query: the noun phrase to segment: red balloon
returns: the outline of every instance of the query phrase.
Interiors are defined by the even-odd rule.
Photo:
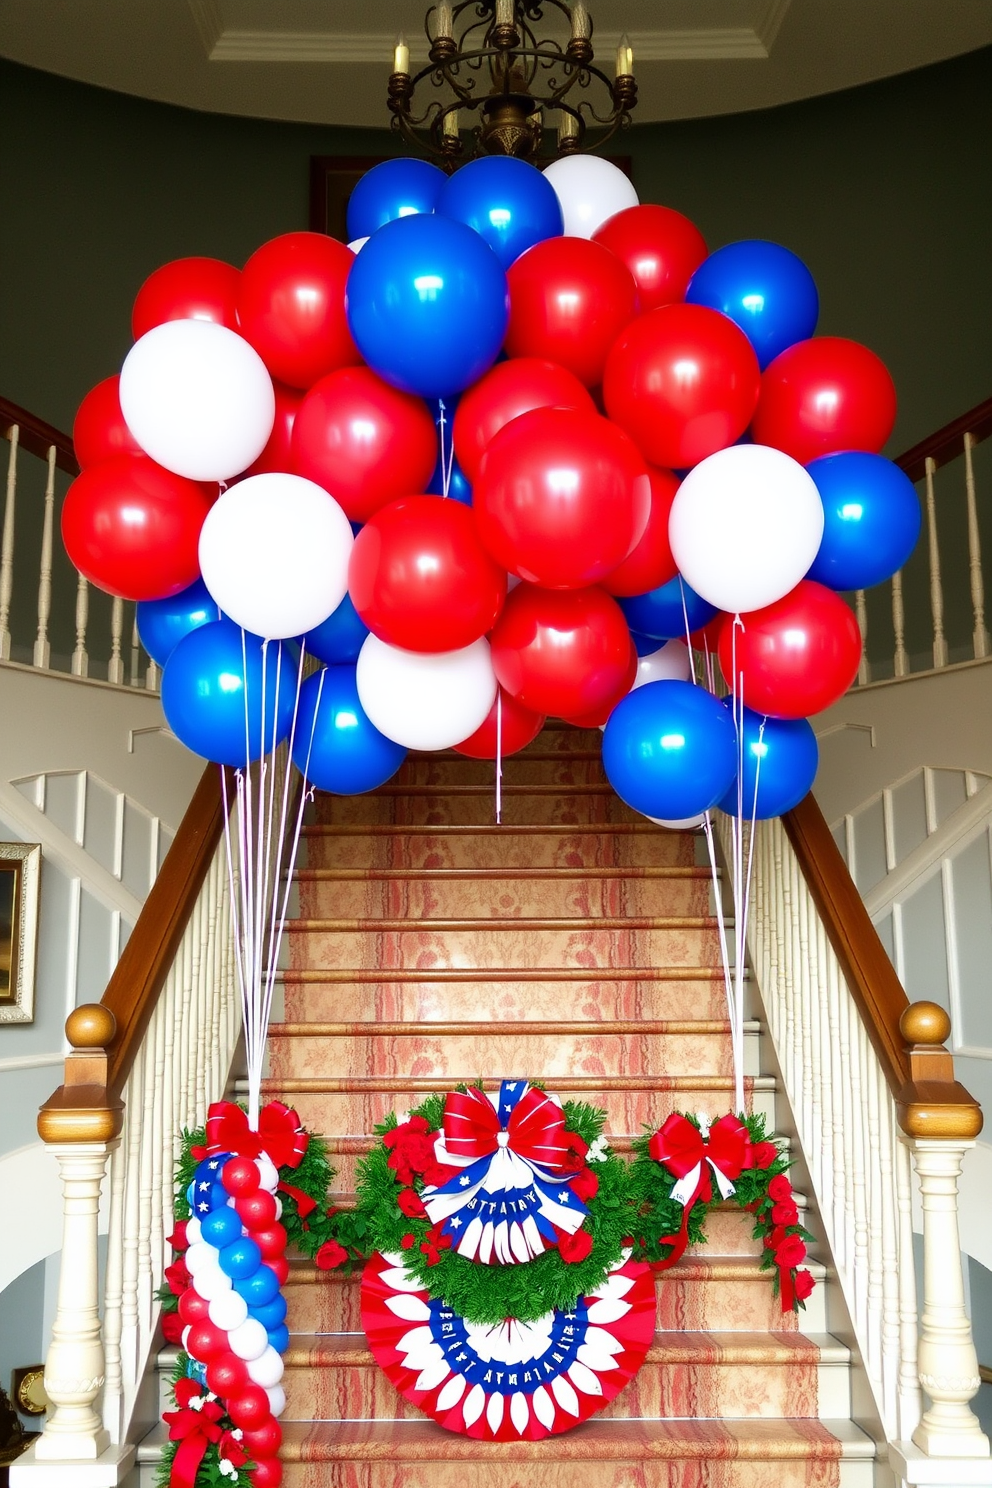
[[[252,1488],[278,1488],[282,1481],[283,1473],[283,1464],[277,1457],[259,1459],[251,1475]]]
[[[501,712],[499,735],[500,757],[504,758],[517,752],[533,741],[543,727],[546,720],[544,715],[526,708],[507,692],[499,688],[497,698],[482,725],[467,739],[454,746],[455,752],[477,759],[495,759],[497,755],[497,706]]]
[[[124,421],[119,399],[119,376],[115,375],[100,382],[85,395],[81,402],[74,421],[72,435],[75,454],[81,470],[122,453],[143,453]]]
[[[863,645],[854,613],[836,592],[805,578],[786,596],[763,609],[745,614],[736,636],[736,665],[745,703],[756,712],[783,718],[799,718],[817,714],[834,703],[847,691],[857,674]],[[728,682],[733,678],[733,617],[725,618],[718,645],[721,668]]]
[[[289,1277],[290,1272],[289,1263],[284,1254],[279,1256],[266,1256],[266,1262],[275,1274],[279,1282],[280,1286],[285,1285]]]
[[[199,575],[198,537],[211,502],[200,485],[163,469],[145,455],[121,454],[83,471],[69,487],[62,510],[61,525],[64,544],[72,563],[91,582],[107,592],[133,601],[168,597],[189,586]]]
[[[607,248],[625,263],[635,280],[641,314],[683,300],[691,277],[709,253],[701,232],[687,217],[675,210],[661,205],[645,204],[628,208],[610,217],[593,235],[593,240]]]
[[[552,362],[530,357],[522,357],[498,363],[477,383],[463,394],[454,418],[453,431],[455,454],[461,469],[470,484],[474,484],[483,454],[490,441],[512,419],[539,407],[571,408],[592,414],[596,406],[587,390],[573,373]]]
[[[292,444],[293,471],[321,485],[332,494],[352,521],[365,522],[378,508],[399,497],[425,490],[437,463],[437,435],[430,410],[424,400],[391,387],[367,367],[343,368],[322,379],[304,399],[294,425]]]
[[[224,1165],[221,1175],[223,1185],[230,1195],[238,1197],[256,1193],[260,1187],[260,1177],[256,1162],[250,1158],[237,1156],[229,1159]]]
[[[629,692],[636,678],[638,665],[638,655],[635,646],[631,643],[631,654],[627,671],[616,689],[615,693],[603,703],[589,712],[574,718],[564,720],[577,727],[586,728],[599,728],[603,726],[616,706]]]
[[[600,588],[564,591],[521,584],[510,594],[490,639],[494,669],[500,685],[527,708],[562,718],[582,717],[615,696],[629,669],[631,646],[629,629],[617,603]]]
[[[191,1325],[187,1340],[186,1348],[188,1353],[199,1362],[206,1363],[229,1353],[227,1332],[206,1319]]]
[[[193,1287],[189,1287],[179,1296],[178,1307],[178,1312],[183,1324],[189,1326],[207,1319],[209,1314],[209,1302],[204,1298],[200,1297]]]
[[[345,312],[345,285],[355,256],[347,247],[325,234],[293,231],[264,243],[248,260],[243,269],[238,304],[239,331],[261,356],[272,376],[296,388],[309,388],[320,378],[337,368],[361,361],[350,333]]]
[[[270,1228],[276,1221],[276,1202],[273,1194],[260,1190],[254,1193],[238,1196],[235,1200],[234,1207],[244,1226],[253,1231]]]
[[[765,370],[751,432],[756,442],[779,448],[803,464],[825,454],[845,450],[879,453],[891,433],[896,417],[896,391],[891,377],[883,362],[869,348],[846,338],[824,336],[796,343],[778,355]]]
[[[282,1257],[284,1253],[288,1242],[285,1229],[282,1225],[277,1223],[267,1228],[258,1229],[252,1233],[252,1238],[258,1246],[267,1263],[271,1265],[274,1259]]]
[[[236,1427],[247,1430],[262,1426],[271,1415],[269,1399],[265,1388],[250,1381],[238,1393],[226,1401],[227,1412]]]
[[[473,491],[473,506],[482,540],[501,566],[529,582],[552,588],[583,588],[599,581],[626,558],[643,534],[650,514],[651,490],[643,460],[624,432],[597,414],[568,409],[538,408],[520,416],[502,429],[487,447]]]
[[[619,333],[637,313],[637,293],[633,277],[624,263],[599,243],[577,237],[558,237],[545,240],[524,252],[510,267],[507,274],[510,297],[510,315],[505,344],[509,357],[544,357],[568,369],[588,388],[600,383],[608,354]]]
[[[674,304],[647,313],[625,328],[610,352],[602,385],[609,417],[627,431],[652,465],[684,470],[735,441],[747,428],[758,400],[760,375],[757,358],[745,334],[723,313],[698,305]]]
[[[243,1430],[242,1445],[253,1461],[257,1462],[276,1456],[282,1441],[283,1434],[281,1426],[275,1417],[271,1416],[256,1427]]]
[[[640,540],[628,556],[601,581],[603,587],[614,596],[630,596],[644,594],[670,581],[677,573],[677,565],[671,551],[668,535],[669,515],[680,481],[671,471],[648,467],[651,495],[650,511],[646,528]]]
[[[132,333],[135,340],[159,324],[178,319],[196,319],[216,322],[234,331],[238,331],[237,304],[241,274],[233,265],[211,257],[188,257],[167,263],[154,271],[139,289],[132,312]]]
[[[506,594],[506,576],[483,548],[472,508],[431,494],[405,497],[378,510],[357,534],[349,563],[349,594],[361,620],[384,642],[404,649],[421,652],[446,652],[468,646],[491,630]]]
[[[245,477],[270,472],[292,472],[292,436],[295,419],[303,400],[303,392],[274,381],[275,405],[275,419],[271,435],[264,449],[257,459],[244,473]]]
[[[228,1350],[206,1364],[206,1384],[212,1392],[225,1399],[240,1392],[250,1380],[246,1363]]]

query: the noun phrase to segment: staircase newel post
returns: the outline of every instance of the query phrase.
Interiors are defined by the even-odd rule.
[[[989,1458],[991,1445],[970,1405],[980,1386],[977,1355],[966,1305],[958,1216],[958,1181],[964,1154],[973,1144],[983,1122],[979,1105],[954,1081],[952,1056],[943,1046],[950,1033],[950,1018],[937,1004],[922,1002],[911,1005],[902,1015],[899,1028],[907,1040],[911,1077],[898,1102],[900,1125],[905,1133],[919,1180],[923,1220],[923,1294],[918,1357],[920,1383],[930,1402],[913,1434],[913,1443],[931,1458]]]
[[[56,1316],[45,1366],[45,1387],[54,1407],[30,1456],[37,1462],[95,1461],[109,1447],[109,1437],[96,1406],[104,1384],[104,1353],[99,1310],[97,1250],[100,1196],[108,1158],[119,1142],[124,1107],[107,1089],[107,1048],[116,1032],[114,1015],[101,1005],[89,1005],[77,1009],[67,1018],[66,1034],[73,1051],[66,1057],[64,1083],[40,1109],[38,1131],[59,1164],[64,1196],[62,1251]]]

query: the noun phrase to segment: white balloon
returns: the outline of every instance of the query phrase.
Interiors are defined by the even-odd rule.
[[[244,1298],[232,1288],[209,1301],[208,1312],[210,1320],[216,1327],[229,1331],[241,1326],[248,1317],[248,1305]]]
[[[266,1392],[269,1400],[270,1409],[273,1416],[278,1418],[283,1412],[286,1406],[285,1391],[281,1384],[266,1388]]]
[[[565,235],[590,238],[606,220],[621,211],[639,204],[638,195],[629,177],[614,164],[597,156],[575,154],[555,160],[544,171],[545,178],[550,182],[558,198],[563,214]]]
[[[705,812],[696,816],[683,819],[670,820],[648,817],[647,819],[660,826],[675,830],[690,830],[702,826],[705,820]]]
[[[208,513],[200,533],[199,558],[204,582],[220,608],[237,624],[258,635],[277,640],[300,635],[322,623],[340,604],[347,590],[348,563],[354,539],[348,519],[336,501],[319,485],[293,474],[266,473],[246,479],[222,494]]]
[[[357,238],[349,242],[347,245],[350,250],[357,255],[369,240],[368,235]]]
[[[363,644],[357,664],[357,689],[362,706],[375,727],[389,738],[409,748],[431,751],[448,748],[468,738],[484,722],[496,697],[497,685],[487,641],[483,638],[462,649],[441,653],[418,653],[390,646],[371,633]]]
[[[276,1222],[280,1221],[283,1213],[283,1206],[282,1201],[276,1194],[275,1199],[275,1204],[276,1208],[275,1213],[275,1218]]]
[[[255,1161],[258,1169],[261,1189],[273,1194],[278,1189],[279,1175],[278,1171],[266,1153],[262,1153]]]
[[[187,1247],[192,1245],[201,1241],[201,1229],[199,1219],[193,1216],[186,1223],[186,1232]]]
[[[684,478],[674,499],[668,526],[672,553],[684,578],[706,601],[731,614],[758,610],[787,594],[805,576],[819,548],[824,526],[824,507],[814,481],[802,466],[779,450],[755,444],[728,447],[701,461]]]
[[[232,1279],[218,1266],[199,1271],[195,1278],[195,1289],[202,1298],[210,1303],[225,1293],[230,1292],[233,1286]]]
[[[663,644],[658,650],[638,658],[637,672],[631,691],[650,682],[664,680],[688,681],[691,677],[691,666],[688,648],[683,641],[673,639]]]
[[[261,1357],[269,1346],[267,1333],[262,1323],[256,1318],[248,1317],[243,1323],[229,1332],[228,1340],[231,1351],[244,1361],[252,1361]]]
[[[201,1240],[189,1245],[184,1256],[187,1269],[192,1276],[197,1276],[200,1272],[219,1266],[217,1248]]]
[[[264,449],[274,424],[275,400],[271,378],[256,350],[232,330],[210,321],[188,319],[163,322],[139,338],[124,361],[120,378],[120,402],[125,421],[140,447],[163,467],[194,480],[223,481],[247,469]]]
[[[256,1359],[248,1361],[248,1374],[253,1382],[267,1388],[275,1387],[283,1377],[284,1365],[281,1354],[270,1344],[262,1355]]]
[[[182,1329],[181,1340],[181,1346],[184,1350],[188,1350],[188,1340],[192,1325],[187,1325]]]

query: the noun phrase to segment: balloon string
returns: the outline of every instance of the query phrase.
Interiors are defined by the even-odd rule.
[[[732,708],[735,727],[738,759],[737,788],[737,809],[732,828],[733,850],[733,881],[735,926],[734,1002],[732,1036],[735,1088],[735,1109],[738,1115],[744,1115],[743,1039],[744,1007],[744,968],[746,945],[746,923],[749,904],[749,885],[744,866],[744,734],[743,673],[737,669],[737,630],[745,631],[743,623],[738,613],[734,618],[732,630]]]
[[[447,422],[445,415],[446,411],[446,406],[443,398],[439,398],[439,425],[440,457],[442,476],[442,494],[444,498],[448,498],[453,467],[454,455],[453,439],[446,454],[445,448],[445,433]]]
[[[684,582],[679,574],[679,584],[687,648],[689,656],[691,679],[693,686],[697,684],[695,661],[691,640]]]
[[[503,826],[503,691],[497,686],[497,826]]]

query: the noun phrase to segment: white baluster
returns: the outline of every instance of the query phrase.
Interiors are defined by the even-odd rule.
[[[82,574],[78,574],[75,611],[75,620],[76,642],[71,661],[71,670],[73,675],[84,677],[88,676],[88,655],[86,647],[86,633],[88,621],[88,583]]]
[[[972,434],[966,432],[963,439],[968,527],[969,567],[974,626],[973,633],[973,651],[976,659],[988,657],[992,646],[985,620],[985,601],[977,507],[977,502],[972,453],[975,441]]]
[[[118,597],[114,597],[111,612],[111,656],[108,666],[108,681],[118,685],[124,685],[124,668],[121,650],[121,645],[123,629],[123,601]]]
[[[148,691],[157,691],[159,688],[159,669],[156,663],[153,659],[149,659],[149,663],[146,669],[145,676],[145,686]]]
[[[862,643],[861,659],[859,663],[858,678],[859,685],[864,685],[870,681],[871,673],[867,652],[868,619],[865,593],[864,589],[858,589],[855,594],[855,610]]]
[[[894,639],[894,676],[901,677],[909,675],[910,670],[909,659],[904,640],[905,626],[905,616],[903,596],[903,580],[902,569],[892,575],[891,584],[892,608]]]
[[[48,634],[51,606],[52,554],[55,485],[56,446],[49,446],[47,460],[47,476],[44,503],[43,528],[37,608],[37,633],[33,651],[33,666],[47,670],[50,666],[51,649]]]
[[[925,463],[926,481],[926,504],[931,607],[933,627],[933,667],[938,669],[948,665],[948,649],[943,626],[943,599],[936,517],[934,477],[937,468],[936,461],[928,456]]]
[[[11,636],[9,624],[13,577],[13,564],[17,470],[17,458],[19,443],[19,427],[15,424],[9,428],[9,448],[3,528],[0,543],[0,660],[9,660],[11,653]]]
[[[140,641],[137,624],[137,619],[135,610],[132,627],[130,665],[130,687],[139,687],[140,651]]]

